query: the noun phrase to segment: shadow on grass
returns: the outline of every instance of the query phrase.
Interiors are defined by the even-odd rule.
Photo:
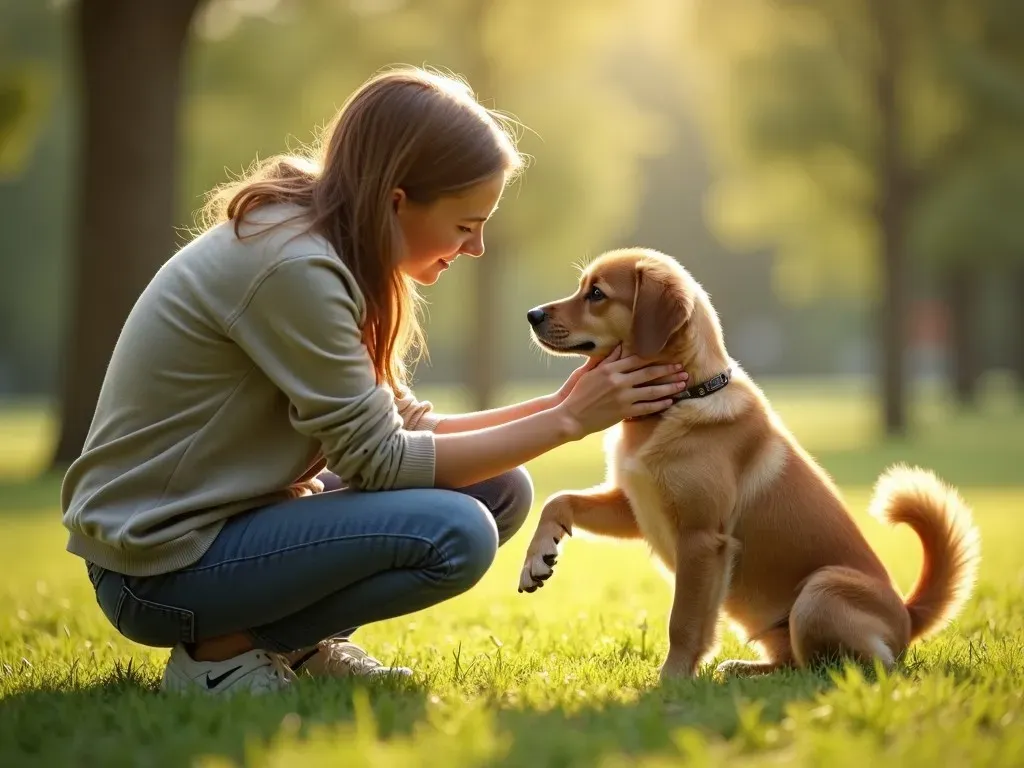
[[[194,696],[167,695],[154,690],[152,672],[119,666],[105,678],[81,686],[75,670],[32,682],[32,688],[0,700],[0,765],[188,765],[214,755],[245,765],[260,747],[280,736],[303,738],[312,728],[354,723],[358,718],[357,690],[365,691],[377,738],[388,741],[437,722],[450,722],[443,710],[429,715],[430,685],[401,681],[370,684],[304,680],[291,691],[257,698],[216,699],[199,694]],[[481,703],[494,713],[494,726],[508,741],[508,749],[487,764],[502,766],[594,766],[606,755],[679,754],[672,738],[678,729],[690,726],[709,736],[755,742],[766,726],[783,721],[789,703],[807,702],[834,686],[828,674],[824,672],[780,673],[771,676],[722,682],[706,678],[665,684],[640,691],[634,700],[610,702],[592,698],[543,710],[509,707],[498,690],[481,693]],[[452,738],[463,739],[472,736],[460,732]],[[449,699],[460,699],[466,692],[457,692]]]
[[[166,694],[156,689],[150,669],[145,672],[120,664],[104,679],[78,685],[76,669],[33,683],[33,688],[0,700],[0,766],[192,765],[205,756],[220,756],[244,765],[251,750],[279,736],[303,737],[311,728],[347,723],[356,720],[356,690],[365,691],[381,739],[403,734],[424,718],[428,693],[425,687],[403,680],[377,682],[367,685],[354,682],[303,680],[291,690],[266,696],[209,697],[203,694]]]
[[[679,745],[674,741],[680,728],[693,728],[710,738],[739,739],[753,745],[763,734],[765,727],[781,723],[786,717],[788,704],[808,702],[835,686],[826,672],[816,673],[778,673],[768,676],[722,682],[708,678],[668,683],[643,691],[635,701],[627,703],[594,703],[573,710],[503,710],[498,715],[499,726],[513,737],[510,751],[497,766],[545,765],[597,766],[606,755],[678,754]],[[538,755],[544,755],[544,760],[538,763]]]

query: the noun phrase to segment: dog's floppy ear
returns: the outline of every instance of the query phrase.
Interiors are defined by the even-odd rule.
[[[688,320],[693,308],[692,299],[670,274],[659,274],[660,270],[646,265],[637,265],[631,332],[631,348],[640,357],[651,359],[662,351],[671,336]]]

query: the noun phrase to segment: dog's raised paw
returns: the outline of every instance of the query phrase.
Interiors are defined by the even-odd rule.
[[[542,587],[545,581],[553,575],[553,570],[558,558],[558,546],[554,539],[550,539],[536,549],[532,549],[528,554],[520,575],[518,591],[531,593]]]

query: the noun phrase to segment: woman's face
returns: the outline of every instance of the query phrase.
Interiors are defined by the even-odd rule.
[[[410,201],[402,189],[395,189],[394,197],[395,210],[403,240],[399,268],[406,275],[421,285],[432,285],[460,254],[479,258],[484,252],[483,227],[497,207],[505,184],[504,174],[500,174],[457,195],[442,197],[430,204],[422,205]]]

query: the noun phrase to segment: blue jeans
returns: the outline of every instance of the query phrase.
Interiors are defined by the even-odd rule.
[[[101,610],[123,636],[149,647],[170,647],[242,632],[249,634],[255,647],[278,652],[299,651],[329,637],[347,637],[359,626],[419,611],[463,593],[479,581],[493,563],[497,549],[523,525],[533,500],[533,485],[527,472],[521,468],[462,490],[420,489],[361,493],[341,488],[255,510],[230,518],[201,560],[181,570],[150,577],[126,576],[89,564],[88,571]]]

